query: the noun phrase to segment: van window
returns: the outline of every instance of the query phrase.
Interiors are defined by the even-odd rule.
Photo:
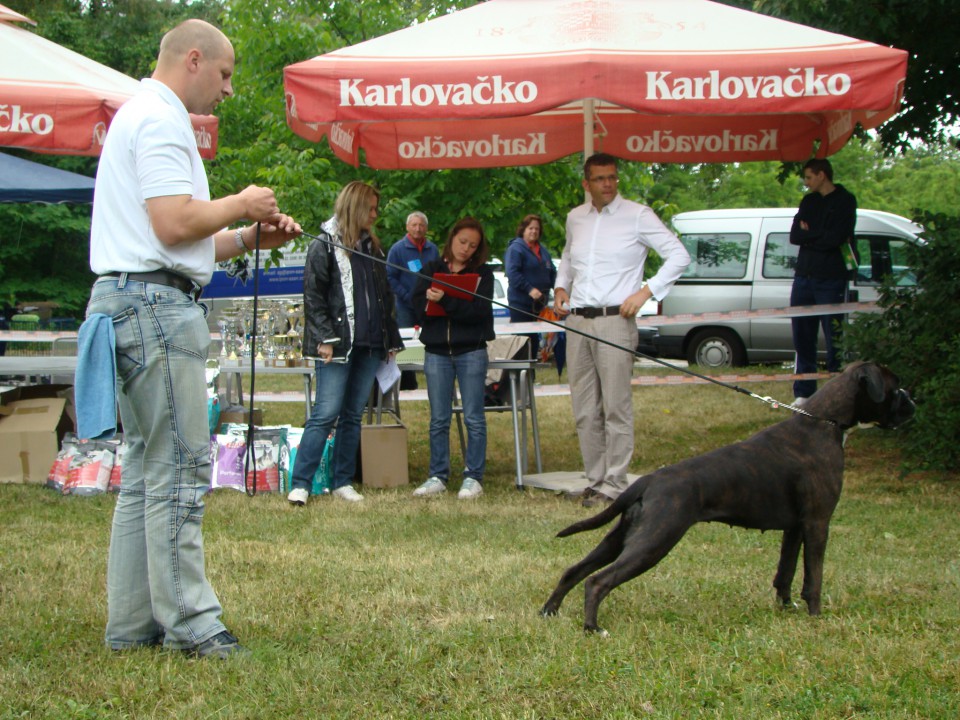
[[[856,285],[865,286],[878,286],[885,275],[892,275],[897,286],[912,286],[917,284],[914,272],[908,267],[904,252],[908,241],[891,237],[862,235],[856,237],[856,251],[858,262]]]
[[[770,233],[767,237],[766,244],[764,248],[762,274],[763,278],[778,279],[790,279],[794,277],[799,247],[795,245],[791,245],[789,241],[789,233]]]
[[[885,275],[892,274],[898,286],[916,285],[916,279],[905,258],[905,249],[909,241],[885,236],[857,235],[856,240],[856,251],[859,265],[857,273],[856,285],[865,286],[877,286]],[[763,277],[771,279],[793,279],[799,247],[789,243],[789,233],[772,233],[767,236],[763,257]]]
[[[724,233],[722,234],[685,234],[680,236],[681,241],[691,256],[691,263],[683,274],[682,278],[715,279],[743,279],[746,274],[751,238],[748,233]]]

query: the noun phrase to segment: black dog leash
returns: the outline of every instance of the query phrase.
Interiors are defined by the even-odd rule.
[[[257,492],[257,463],[254,450],[255,431],[254,414],[256,367],[256,349],[259,285],[260,237],[261,223],[257,222],[256,227],[254,255],[255,260],[253,277],[254,285],[250,348],[251,369],[250,388],[250,405],[246,435],[246,450],[244,458],[244,490],[248,496],[255,496]],[[253,467],[252,483],[248,483],[249,471],[251,463]]]
[[[661,359],[643,353],[635,349],[628,348],[586,332],[567,327],[565,324],[537,316],[525,310],[512,307],[508,304],[453,285],[432,277],[357,249],[351,249],[336,241],[302,231],[302,235],[321,242],[329,246],[357,254],[387,267],[396,269],[444,287],[459,291],[515,312],[521,313],[536,321],[552,325],[568,333],[573,333],[631,354],[635,357],[646,359],[667,368],[737,392],[770,405],[774,409],[782,407],[799,414],[833,424],[833,421],[819,418],[800,408],[790,404],[780,402],[769,396],[761,396],[737,385],[730,384],[673,364]]]

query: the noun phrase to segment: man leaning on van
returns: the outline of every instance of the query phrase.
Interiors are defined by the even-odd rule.
[[[790,232],[790,243],[800,246],[791,294],[791,306],[817,305],[842,303],[846,298],[848,274],[841,248],[852,240],[855,231],[857,204],[855,196],[839,184],[834,184],[832,166],[827,159],[811,159],[803,166],[803,181],[809,192],[801,202]],[[823,327],[827,353],[827,371],[840,371],[838,344],[842,315],[822,315],[792,318],[793,341],[796,354],[795,372],[801,374],[817,372],[818,328]],[[794,384],[795,405],[802,405],[817,389],[817,380],[797,380]]]

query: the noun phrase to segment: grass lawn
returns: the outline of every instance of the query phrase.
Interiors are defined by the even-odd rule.
[[[601,605],[600,620],[610,638],[582,634],[582,591],[571,593],[557,618],[541,619],[537,612],[563,571],[597,543],[599,531],[557,540],[554,533],[590,512],[567,498],[546,491],[514,489],[510,414],[490,415],[486,491],[476,502],[460,502],[454,494],[425,500],[411,498],[411,488],[363,491],[367,501],[354,506],[325,496],[297,510],[276,494],[251,497],[225,489],[209,495],[204,528],[208,574],[225,608],[224,622],[253,652],[237,660],[200,662],[154,649],[111,654],[103,647],[106,555],[114,497],[72,498],[35,486],[0,485],[0,720],[20,718],[960,718],[960,543],[958,478],[900,473],[896,433],[858,432],[848,441],[845,490],[832,524],[825,570],[823,616],[776,609],[772,585],[781,534],[698,525],[657,568],[617,590]],[[632,470],[641,473],[741,438],[786,416],[750,398],[712,386],[635,388],[637,449]],[[537,399],[546,471],[579,469],[579,454],[567,396]],[[426,402],[404,402],[402,412],[409,429],[409,469],[412,483],[424,479],[428,460]],[[264,405],[267,423],[303,421],[301,404]],[[789,384],[773,382],[749,386],[755,393],[788,399]]]

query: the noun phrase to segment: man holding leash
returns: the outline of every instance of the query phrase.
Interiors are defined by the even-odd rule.
[[[121,489],[114,512],[107,572],[108,619],[104,641],[113,651],[158,644],[193,656],[225,658],[243,649],[221,622],[221,605],[205,574],[202,534],[203,498],[210,485],[209,435],[206,402],[205,364],[210,341],[205,308],[196,302],[203,286],[210,281],[215,262],[247,252],[257,242],[255,226],[223,229],[243,219],[261,223],[260,247],[276,248],[301,234],[300,225],[280,212],[272,189],[250,186],[236,194],[211,201],[204,167],[198,152],[189,113],[208,114],[233,91],[234,49],[222,32],[204,21],[188,20],[167,33],[162,39],[155,73],[142,81],[140,92],[120,108],[110,127],[98,167],[91,230],[91,269],[98,275],[86,314],[112,319],[115,341],[117,395],[126,443]]]
[[[583,186],[591,200],[571,210],[566,220],[566,239],[554,290],[554,308],[561,317],[567,316],[566,327],[580,332],[568,332],[568,373],[574,416],[588,484],[582,503],[587,507],[614,500],[627,486],[627,469],[633,453],[634,436],[631,382],[637,335],[635,316],[650,297],[662,300],[690,262],[689,254],[674,234],[669,231],[649,207],[625,199],[619,194],[617,158],[600,152],[585,160]],[[660,270],[644,284],[643,268],[651,248],[664,260]]]

